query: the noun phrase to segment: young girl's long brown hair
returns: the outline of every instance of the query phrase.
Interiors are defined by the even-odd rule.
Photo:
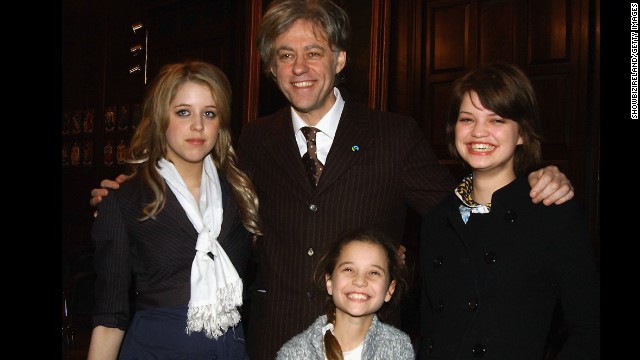
[[[315,269],[314,276],[315,285],[324,292],[326,293],[326,275],[331,275],[336,266],[338,259],[343,248],[351,242],[358,241],[373,244],[382,247],[387,257],[389,276],[389,285],[392,281],[396,281],[395,290],[392,297],[389,302],[384,303],[377,313],[379,315],[383,314],[397,307],[408,287],[406,279],[407,273],[407,268],[399,253],[395,244],[383,233],[376,230],[364,229],[357,229],[343,236],[336,241],[332,243],[321,257]],[[341,347],[331,330],[324,333],[325,354],[328,360],[344,360]],[[327,322],[335,325],[336,317],[336,307],[331,296],[327,295],[326,302],[327,314]]]

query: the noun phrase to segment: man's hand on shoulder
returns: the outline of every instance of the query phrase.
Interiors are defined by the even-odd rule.
[[[530,195],[534,203],[542,202],[545,205],[549,205],[554,204],[559,205],[573,198],[574,196],[574,190],[568,178],[555,166],[549,164],[549,166],[533,172],[529,174],[528,178],[531,189]]]
[[[103,197],[108,195],[108,189],[118,189],[121,183],[122,183],[131,177],[128,175],[120,174],[115,180],[103,179],[100,184],[101,188],[95,188],[91,190],[91,194],[90,205],[95,208],[102,200]],[[94,217],[97,217],[97,209],[94,213]]]

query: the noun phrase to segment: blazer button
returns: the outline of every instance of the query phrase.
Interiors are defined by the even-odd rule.
[[[444,302],[441,300],[439,300],[437,306],[436,311],[439,312],[443,312],[444,308]]]
[[[480,344],[475,344],[472,351],[474,357],[476,358],[480,358],[484,356],[486,351],[484,345]]]
[[[307,254],[310,256],[313,256],[314,252],[314,250],[311,246],[308,250]]]
[[[431,338],[429,337],[424,340],[426,345],[426,353],[429,354],[433,351],[433,342]]]
[[[315,212],[319,209],[318,208],[315,204],[311,204],[309,207],[309,210],[313,212]]]
[[[478,299],[476,298],[472,298],[468,303],[468,307],[469,311],[474,312],[477,310],[478,304]]]
[[[310,301],[312,297],[312,294],[309,292],[308,291],[305,295],[306,299]]]
[[[514,223],[516,222],[518,217],[516,212],[510,211],[512,210],[507,210],[507,211],[504,216],[504,219],[506,223]]]
[[[484,258],[485,263],[489,264],[493,264],[496,262],[497,256],[495,252],[491,251],[485,253]]]
[[[433,264],[434,268],[438,268],[442,266],[443,262],[443,257],[439,256],[438,256],[434,258],[434,260]]]

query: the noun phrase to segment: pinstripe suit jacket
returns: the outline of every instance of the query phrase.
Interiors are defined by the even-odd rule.
[[[265,234],[259,241],[257,252],[259,264],[257,286],[252,290],[248,337],[249,354],[252,360],[274,358],[279,348],[290,338],[306,329],[322,312],[326,294],[313,288],[312,274],[319,255],[328,243],[334,241],[343,233],[358,227],[374,227],[385,231],[399,243],[403,234],[407,205],[424,214],[433,208],[455,185],[449,172],[438,163],[416,122],[408,117],[369,109],[347,100],[317,188],[312,187],[306,174],[295,140],[289,106],[271,115],[247,124],[240,135],[239,146],[240,164],[249,174],[257,188]]]
[[[198,234],[171,189],[167,185],[167,198],[165,207],[155,218],[140,222],[143,207],[153,199],[152,192],[137,176],[121,184],[119,190],[111,190],[99,205],[99,215],[93,224],[92,239],[95,245],[95,267],[97,275],[96,290],[96,303],[93,320],[95,325],[116,326],[124,330],[128,327],[130,318],[129,299],[131,281],[134,274],[137,309],[188,304],[190,297],[190,275]],[[219,172],[223,202],[223,220],[218,240],[232,262],[241,278],[244,278],[250,250],[251,236],[241,223],[239,211],[230,187],[223,173]]]

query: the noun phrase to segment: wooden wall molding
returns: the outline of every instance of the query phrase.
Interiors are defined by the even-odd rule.
[[[387,110],[388,59],[389,55],[390,10],[390,0],[372,0],[371,31],[370,45],[371,57],[369,72],[369,107],[385,111]]]
[[[242,125],[258,118],[258,110],[260,82],[260,58],[255,45],[255,41],[258,30],[260,20],[262,16],[262,0],[251,0],[248,6],[246,14],[247,33],[245,41],[245,48],[248,55],[248,60],[246,64],[247,76],[242,98],[243,104]]]

